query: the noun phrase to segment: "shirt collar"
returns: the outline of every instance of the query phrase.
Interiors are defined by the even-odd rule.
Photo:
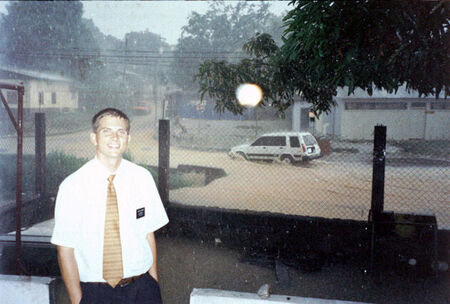
[[[107,178],[111,175],[116,175],[115,180],[119,174],[123,171],[123,167],[124,159],[122,159],[120,164],[116,171],[113,173],[112,173],[99,161],[97,157],[94,157],[93,161],[96,168],[96,172],[100,178],[107,180]]]

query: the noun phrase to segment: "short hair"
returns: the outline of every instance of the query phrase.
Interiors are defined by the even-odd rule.
[[[127,115],[123,112],[117,109],[113,108],[105,108],[93,116],[92,121],[92,128],[94,133],[96,133],[101,119],[108,116],[117,117],[125,120],[126,122],[126,129],[129,134],[130,128],[130,121]]]

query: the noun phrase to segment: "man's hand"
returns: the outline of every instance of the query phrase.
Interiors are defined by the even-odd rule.
[[[156,242],[155,237],[153,232],[148,234],[147,235],[147,240],[151,249],[153,257],[153,264],[150,269],[149,272],[150,275],[157,281],[158,281],[157,264],[157,255]]]
[[[77,264],[75,260],[74,253],[74,249],[72,248],[61,246],[57,246],[58,260],[59,265],[62,277],[65,284],[68,292],[69,298],[72,304],[79,304],[81,300],[82,296],[78,269]]]

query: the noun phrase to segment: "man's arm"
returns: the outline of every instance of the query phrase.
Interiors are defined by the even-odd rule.
[[[148,234],[147,235],[147,240],[151,249],[153,257],[153,264],[149,271],[149,274],[157,281],[158,281],[157,264],[157,255],[156,242],[155,237],[153,232]]]
[[[74,253],[74,249],[69,247],[57,246],[58,257],[58,261],[62,277],[66,286],[70,300],[72,304],[77,304],[80,302],[82,295],[79,276],[78,267],[75,260]]]

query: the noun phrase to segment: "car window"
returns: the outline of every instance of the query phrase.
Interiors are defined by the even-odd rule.
[[[268,142],[268,138],[266,137],[261,137],[259,138],[258,138],[255,142],[250,145],[253,146],[265,146],[269,144],[267,144]]]
[[[285,146],[286,144],[286,137],[284,136],[274,136],[272,137],[268,137],[269,140],[268,145],[271,146]]]
[[[251,146],[285,146],[286,144],[286,137],[284,136],[265,136],[257,139]]]
[[[310,145],[315,145],[317,143],[314,137],[313,136],[308,134],[309,135],[303,135],[303,140],[305,143],[305,144],[309,146]]]
[[[300,142],[298,136],[291,136],[290,139],[290,147],[300,147]]]

